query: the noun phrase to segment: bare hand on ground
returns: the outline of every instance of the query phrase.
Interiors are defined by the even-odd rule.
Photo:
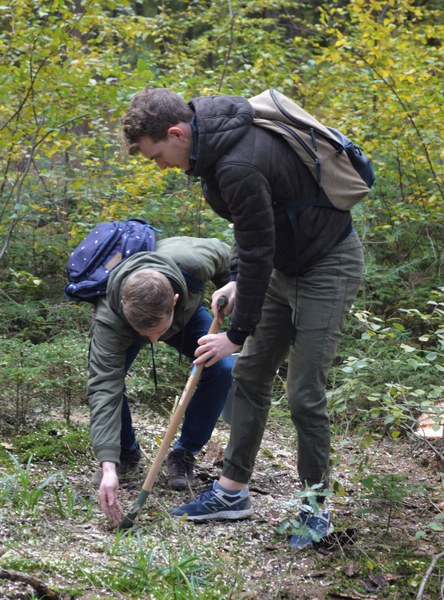
[[[99,503],[103,512],[112,525],[116,526],[119,525],[123,518],[123,512],[118,497],[119,483],[115,463],[102,463],[103,475],[99,490]]]

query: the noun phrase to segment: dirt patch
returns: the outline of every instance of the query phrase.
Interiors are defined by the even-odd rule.
[[[276,526],[288,516],[287,505],[299,488],[295,457],[295,435],[289,419],[272,417],[266,432],[250,487],[255,512],[252,518],[241,522],[196,524],[170,518],[169,510],[190,499],[190,492],[173,492],[166,487],[166,472],[161,473],[135,526],[136,533],[153,544],[172,543],[178,548],[190,544],[197,549],[211,544],[215,560],[226,566],[227,575],[241,581],[242,594],[232,595],[230,599],[283,599],[318,600],[330,598],[414,598],[431,560],[440,550],[440,534],[429,530],[423,538],[415,537],[438,512],[438,505],[442,501],[439,469],[434,452],[421,441],[375,439],[366,448],[359,439],[334,439],[332,479],[338,493],[329,500],[336,531],[324,542],[307,552],[295,553],[290,550],[285,536],[276,533]],[[53,563],[74,560],[80,555],[87,557],[91,566],[107,564],[107,553],[117,538],[94,503],[93,519],[66,519],[30,517],[25,512],[6,506],[0,514],[1,562],[14,556],[23,557],[23,564],[34,565],[33,573],[47,584],[61,590],[76,587],[76,577],[39,567],[49,555]],[[370,473],[377,477],[396,474],[404,477],[405,494],[391,516],[387,528],[387,507],[372,506],[362,482]],[[221,422],[209,444],[197,459],[198,488],[191,493],[198,493],[219,476],[223,449],[228,438],[228,427]],[[132,411],[139,439],[148,458],[154,456],[165,429],[165,419],[136,406]],[[86,497],[96,495],[89,482],[95,464],[90,454],[85,451],[85,461],[64,475],[72,488]],[[121,482],[121,501],[127,511],[131,508],[137,497],[149,466],[149,460],[143,458],[140,467],[132,477]],[[0,583],[0,597],[12,600],[29,598],[29,585],[7,582]],[[133,598],[138,596],[117,594],[93,586],[82,586],[75,597],[83,600],[97,598]],[[34,466],[34,478],[46,477],[56,469],[53,465],[39,464]],[[433,574],[435,590],[444,568],[440,561]],[[86,415],[80,412],[75,418],[84,424]]]

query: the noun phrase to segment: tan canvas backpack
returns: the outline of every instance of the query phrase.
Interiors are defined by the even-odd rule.
[[[360,148],[337,130],[323,125],[314,117],[292,100],[276,90],[270,89],[248,100],[255,110],[254,124],[278,133],[286,140],[315,178],[320,187],[319,196],[308,201],[313,204],[331,205],[341,210],[349,210],[368,194],[375,178],[371,161]]]

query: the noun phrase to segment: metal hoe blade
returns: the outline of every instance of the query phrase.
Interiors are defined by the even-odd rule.
[[[142,489],[137,500],[132,509],[125,517],[122,521],[118,526],[117,531],[127,531],[132,528],[135,520],[146,501],[148,497],[148,492]]]

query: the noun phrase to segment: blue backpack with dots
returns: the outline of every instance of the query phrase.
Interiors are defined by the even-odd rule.
[[[99,296],[105,296],[110,271],[128,257],[138,252],[155,250],[156,230],[152,225],[140,219],[132,218],[122,222],[116,221],[99,223],[74,250],[69,257],[66,269],[68,282],[64,290],[65,296],[70,300],[78,302],[86,301],[95,304]]]

